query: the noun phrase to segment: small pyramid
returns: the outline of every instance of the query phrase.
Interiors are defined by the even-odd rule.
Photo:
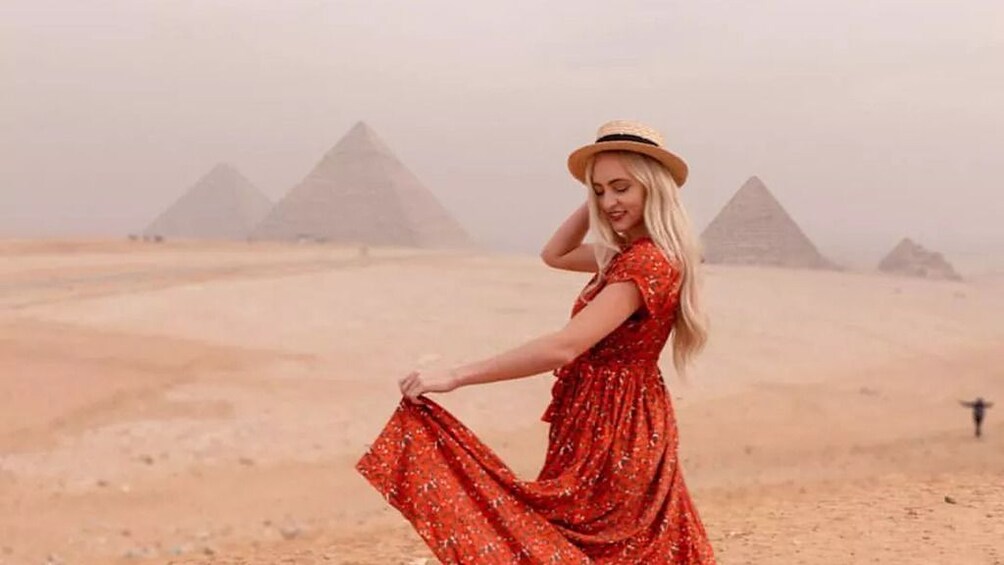
[[[300,183],[293,187],[254,231],[253,239],[299,240],[304,239],[371,245],[389,245],[413,247],[466,247],[470,240],[465,231],[439,202],[400,161],[369,126],[360,121],[332,148]]]
[[[175,202],[155,219],[145,231],[145,235],[202,239],[244,239],[268,212],[272,205],[269,199],[243,175],[228,164],[220,163],[201,178]]]
[[[954,280],[961,280],[961,278],[942,254],[928,250],[908,238],[904,238],[879,264],[879,270],[886,273],[924,278]]]
[[[705,260],[710,263],[761,265],[798,268],[834,268],[822,255],[758,177],[754,176],[746,181],[703,232],[701,237],[704,246]]]

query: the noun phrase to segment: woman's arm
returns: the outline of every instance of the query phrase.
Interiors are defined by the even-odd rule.
[[[598,269],[592,245],[582,243],[589,227],[589,216],[587,204],[583,204],[567,218],[553,235],[541,251],[540,256],[544,263],[552,267],[565,270],[584,272],[594,272]]]
[[[594,345],[619,326],[642,305],[642,296],[637,286],[629,282],[619,282],[608,285],[560,331],[542,336],[496,356],[447,371],[414,372],[399,381],[402,393],[412,401],[427,392],[447,392],[463,386],[527,377],[553,370],[570,362]]]

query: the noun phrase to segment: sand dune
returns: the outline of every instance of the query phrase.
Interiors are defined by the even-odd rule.
[[[350,468],[398,402],[394,380],[424,359],[447,364],[487,355],[563,324],[583,276],[548,270],[531,257],[452,255],[377,248],[362,258],[355,249],[307,245],[92,242],[3,242],[0,248],[0,563],[110,563],[417,563],[430,555],[417,537]],[[990,411],[986,438],[976,442],[960,400],[980,395],[1004,402],[1004,283],[987,278],[974,283],[930,282],[874,274],[709,267],[705,283],[714,339],[687,384],[667,375],[679,410],[686,474],[723,563],[1003,563],[1004,554],[1004,412]],[[550,376],[463,390],[440,398],[522,474],[531,477],[542,460],[546,429],[538,420],[549,396]]]

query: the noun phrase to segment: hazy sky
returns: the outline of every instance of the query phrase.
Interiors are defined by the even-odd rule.
[[[700,229],[751,174],[761,177],[813,240],[830,256],[876,258],[905,235],[947,253],[1004,251],[1004,1],[933,2],[921,0],[647,1],[498,1],[116,0],[0,0],[0,234],[123,234],[141,229],[218,161],[230,162],[275,200],[297,183],[357,120],[365,120],[474,235],[497,248],[533,250],[585,196],[565,171],[565,156],[607,119],[639,119],[655,125],[692,167],[684,198]]]

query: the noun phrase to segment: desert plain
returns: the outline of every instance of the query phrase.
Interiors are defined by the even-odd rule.
[[[412,369],[473,361],[562,326],[585,276],[548,269],[534,256],[376,248],[366,250],[330,245],[82,240],[5,240],[0,249],[0,564],[247,563],[435,564],[418,535],[352,468],[400,401],[395,381]],[[901,278],[873,273],[711,265],[704,268],[704,294],[712,325],[711,342],[685,382],[673,373],[668,351],[661,362],[679,419],[684,474],[722,564],[1003,564],[1004,560],[1004,276],[983,273],[959,282]],[[531,479],[543,461],[547,430],[540,417],[549,399],[552,376],[543,376],[462,389],[436,399],[456,414],[521,474]],[[963,401],[979,396],[995,402],[978,440]]]

